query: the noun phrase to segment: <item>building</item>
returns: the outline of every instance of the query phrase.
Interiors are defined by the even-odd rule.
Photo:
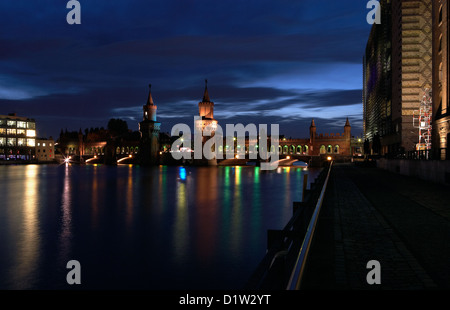
[[[419,141],[419,130],[414,125],[413,119],[418,110],[424,89],[432,87],[432,0],[380,0],[382,24],[374,24],[368,40],[363,61],[363,89],[364,139],[368,139],[371,145],[379,139],[380,143],[380,150],[371,148],[373,153],[383,154],[400,154],[417,149],[416,145]]]
[[[440,0],[437,0],[433,2],[433,74],[432,97],[433,106],[432,111],[433,118],[432,127],[432,145],[434,157],[443,160],[450,159],[450,146],[449,141],[450,135],[449,86],[449,10],[448,1]]]
[[[37,138],[35,144],[35,152],[36,160],[39,162],[50,162],[55,160],[55,144],[54,139],[50,137],[49,139],[43,138]]]
[[[0,115],[0,160],[33,160],[35,157],[36,135],[36,124],[35,120],[30,118],[18,116],[14,113],[7,115]]]
[[[373,26],[370,33],[366,47],[365,54],[363,58],[363,126],[365,138],[372,142],[380,135],[386,137],[393,134],[392,119],[392,66],[391,62],[392,56],[392,34],[391,7],[386,0],[381,0],[381,23]]]

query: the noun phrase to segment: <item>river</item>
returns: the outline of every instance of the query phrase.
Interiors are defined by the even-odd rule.
[[[162,166],[144,167],[129,165],[110,166],[99,165],[0,165],[0,289],[136,289],[159,290],[200,289],[241,289],[266,252],[267,229],[282,229],[292,216],[292,202],[301,201],[303,175],[307,173],[311,183],[320,171],[298,167],[281,167],[273,171],[265,171],[253,166],[187,167]],[[80,265],[81,285],[68,285],[66,275],[72,270],[66,266],[69,260],[77,260]]]

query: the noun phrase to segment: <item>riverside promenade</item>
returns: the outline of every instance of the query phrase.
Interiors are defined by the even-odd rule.
[[[371,167],[365,167],[352,164],[334,164],[331,173],[305,271],[302,283],[302,289],[307,290],[433,290],[450,289],[450,186],[432,183]],[[381,283],[369,285],[366,278],[372,268],[367,268],[367,263],[372,260],[377,260],[380,264]]]

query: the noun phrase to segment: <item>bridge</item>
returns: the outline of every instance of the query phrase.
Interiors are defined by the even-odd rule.
[[[283,155],[279,155],[279,159],[276,163],[280,166],[284,167],[289,166],[298,166],[317,167],[321,167],[325,165],[330,161],[339,162],[351,162],[352,159],[351,156],[322,154],[323,155],[315,155],[293,154],[287,155],[281,154]],[[263,160],[254,160],[246,158],[230,158],[218,161],[219,166],[246,165],[258,165]]]
[[[73,156],[63,156],[58,160],[64,163],[85,164],[105,164],[105,159],[106,161],[105,155],[99,155],[93,155]],[[110,164],[138,164],[137,154],[117,154],[110,162]]]

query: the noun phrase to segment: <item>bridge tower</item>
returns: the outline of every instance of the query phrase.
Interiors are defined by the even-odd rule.
[[[157,122],[156,113],[158,107],[154,104],[151,92],[151,84],[149,84],[149,92],[146,104],[143,107],[143,120],[139,124],[139,130],[141,134],[140,145],[139,149],[140,163],[143,165],[153,165],[158,164],[159,160],[159,137],[160,127],[161,123]]]
[[[351,126],[349,122],[348,118],[347,116],[346,122],[344,128],[344,135],[346,139],[351,139]]]
[[[214,137],[217,126],[217,120],[214,119],[214,103],[210,99],[207,86],[207,80],[205,80],[205,89],[202,101],[198,103],[199,111],[199,117],[196,121],[196,130],[202,133],[202,152],[204,146],[207,141]],[[216,157],[215,159],[209,159],[204,158],[201,160],[201,164],[213,165],[217,165]],[[215,152],[215,144],[211,150],[211,151]],[[207,130],[211,134],[205,133]]]
[[[310,148],[309,152],[310,151],[312,155],[312,153],[314,149],[315,140],[316,136],[316,128],[315,124],[314,119],[312,119],[310,127]]]

